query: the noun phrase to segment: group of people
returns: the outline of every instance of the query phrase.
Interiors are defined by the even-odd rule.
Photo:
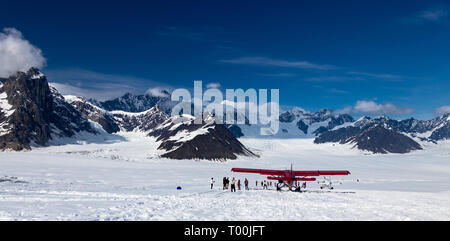
[[[236,192],[236,184],[238,190],[241,190],[241,180],[239,179],[236,180],[234,176],[231,180],[227,177],[223,177],[223,190],[227,190],[230,188],[232,192]],[[264,189],[268,189],[268,187],[271,187],[277,185],[271,181],[267,181],[265,180],[260,182],[261,187]],[[249,182],[247,178],[244,178],[244,184],[245,190],[249,190]],[[210,188],[213,189],[215,181],[214,178],[211,178],[210,183]],[[301,188],[305,189],[306,187],[306,182],[304,182],[301,186]],[[259,181],[255,180],[255,186],[258,186]],[[296,181],[296,185],[300,188],[300,183]]]
[[[268,189],[268,186],[272,187],[272,181],[268,182],[265,180],[263,181],[261,181],[260,185],[262,185],[260,186],[264,188],[262,189]],[[256,179],[255,185],[258,186],[258,182]]]
[[[223,185],[223,190],[227,190],[230,189],[232,193],[233,192],[236,192],[236,187],[237,185],[237,190],[241,190],[241,179],[236,179],[234,176],[231,180],[227,177],[223,177],[222,183]],[[268,189],[268,186],[272,186],[272,181],[268,182],[265,180],[263,181],[261,181],[261,185],[263,188],[264,189]],[[249,182],[247,178],[244,178],[243,183],[245,190],[249,190]],[[213,189],[215,181],[214,178],[211,178],[210,183],[210,188]],[[258,181],[256,181],[256,186],[258,186]]]
[[[241,190],[241,180],[239,179],[237,180],[233,177],[231,180],[227,177],[223,177],[223,190],[227,190],[230,186],[231,192],[236,192],[236,184],[238,190]],[[248,184],[248,180],[246,177],[244,180],[244,186],[246,190],[249,190]]]
[[[231,180],[227,177],[223,177],[223,190],[228,190],[230,187],[231,191],[232,192],[236,192],[236,185],[238,190],[241,190],[241,180],[233,177]],[[246,179],[245,177],[243,182],[245,190],[249,190],[249,182],[247,178]],[[211,178],[210,183],[210,188],[213,189],[215,181],[214,178]]]

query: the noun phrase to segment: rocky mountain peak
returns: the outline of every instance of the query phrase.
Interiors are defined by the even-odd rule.
[[[37,68],[32,68],[26,72],[18,72],[6,79],[0,89],[2,108],[3,110],[6,105],[9,110],[7,115],[3,114],[1,120],[0,149],[11,149],[16,150],[29,149],[31,143],[38,145],[46,145],[48,141],[54,137],[70,137],[81,131],[95,132],[86,119],[82,118],[81,114],[70,105],[64,101],[64,98],[55,90],[51,91],[46,78]]]
[[[332,110],[325,108],[323,108],[314,113],[314,115],[319,116],[327,116],[332,114],[333,112]]]
[[[160,144],[158,149],[166,151],[162,156],[163,157],[174,159],[204,159],[215,160],[236,159],[237,155],[252,156],[256,156],[234,137],[231,131],[222,124],[216,124],[213,115],[205,115],[201,124],[196,124],[194,116],[185,115],[171,117],[164,122],[148,134],[154,137]]]
[[[90,101],[95,103],[99,106],[108,111],[116,111],[118,110],[128,112],[132,112],[137,113],[145,111],[153,107],[158,104],[160,109],[164,109],[165,113],[169,113],[171,105],[170,102],[170,95],[166,90],[167,96],[163,95],[157,95],[159,96],[147,94],[141,95],[135,95],[131,93],[127,93],[120,97],[114,99],[101,102],[95,101]]]
[[[115,120],[124,131],[139,131],[146,132],[151,130],[155,128],[162,123],[170,118],[157,104],[151,108],[145,111],[137,113],[121,111],[111,111],[112,115],[113,115]]]
[[[49,86],[46,78],[37,68],[32,68],[25,73],[23,72],[18,72],[5,80],[3,87],[3,92],[10,93],[9,98],[10,104],[16,105],[25,98],[30,100],[34,103],[40,108],[44,110],[48,110],[52,108],[51,94]],[[18,96],[20,98],[14,98],[14,96]]]
[[[101,126],[103,130],[111,134],[120,131],[119,126],[114,119],[113,115],[97,106],[86,100],[85,98],[71,95],[67,95],[63,98],[80,112],[83,117],[87,119],[97,123]]]
[[[362,117],[349,126],[333,130],[327,131],[315,139],[315,143],[335,142],[344,143],[354,143],[357,148],[371,151],[377,153],[405,153],[414,150],[422,149],[421,145],[416,141],[425,141],[435,143],[440,140],[450,139],[450,127],[449,114],[425,121],[412,118],[401,120],[392,119],[386,116],[382,116],[374,118],[366,117]]]

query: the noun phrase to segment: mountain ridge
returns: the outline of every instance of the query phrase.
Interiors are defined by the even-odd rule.
[[[219,160],[236,159],[238,155],[256,156],[234,137],[229,130],[220,124],[216,124],[209,119],[204,119],[212,127],[205,128],[204,124],[195,124],[192,119],[179,125],[175,130],[169,129],[175,125],[174,121],[177,117],[170,117],[160,105],[167,107],[168,97],[154,97],[147,95],[143,99],[155,102],[140,102],[142,97],[134,98],[129,94],[125,95],[128,99],[121,102],[120,108],[128,107],[136,111],[140,108],[130,107],[130,103],[138,104],[141,109],[146,103],[153,106],[141,112],[128,112],[122,110],[108,111],[81,97],[68,95],[63,96],[53,87],[49,85],[45,76],[38,69],[32,68],[27,73],[19,72],[0,83],[0,149],[5,150],[9,149],[17,151],[29,149],[33,146],[47,146],[54,137],[74,137],[77,133],[85,131],[94,134],[102,133],[94,128],[95,126],[110,134],[122,131],[129,132],[143,132],[150,136],[156,137],[161,149],[167,151],[160,156],[172,159],[198,159]],[[184,138],[179,133],[193,136],[192,140]],[[194,132],[203,128],[204,132],[198,133]]]
[[[434,143],[441,140],[450,139],[450,120],[449,113],[429,120],[423,121],[412,118],[400,120],[395,120],[385,116],[371,118],[366,116],[362,117],[348,126],[324,132],[321,136],[315,138],[314,143],[318,144],[327,143],[354,144],[352,145],[361,150],[366,150],[375,153],[407,153],[411,151],[424,149],[419,142],[430,142]],[[384,136],[381,140],[379,136]]]

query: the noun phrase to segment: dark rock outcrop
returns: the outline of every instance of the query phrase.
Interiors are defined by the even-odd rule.
[[[296,117],[295,114],[290,111],[286,111],[286,112],[281,113],[279,117],[279,120],[280,122],[289,123],[294,121]]]
[[[347,114],[340,114],[337,116],[332,116],[330,121],[328,124],[328,129],[330,129],[330,130],[336,127],[346,123],[353,122],[355,121],[353,117]]]
[[[440,127],[433,131],[429,138],[432,140],[437,141],[439,140],[450,139],[450,121],[448,121]],[[450,118],[449,116],[448,118]]]
[[[228,128],[228,130],[232,133],[234,137],[238,138],[244,136],[244,134],[242,132],[241,128],[237,125],[230,125],[226,127]]]
[[[238,155],[249,156],[256,156],[234,137],[230,130],[226,128],[223,124],[215,124],[212,118],[207,118],[203,120],[203,124],[195,124],[194,119],[174,117],[172,117],[155,130],[148,134],[157,138],[161,143],[158,149],[168,151],[160,156],[173,159],[200,159],[217,160],[236,159]]]
[[[318,136],[322,134],[323,133],[328,132],[326,131],[330,130],[330,128],[325,126],[320,126],[320,127],[316,129],[313,133],[314,134],[316,135],[314,136]]]
[[[73,137],[77,132],[86,131],[96,133],[87,120],[82,117],[81,113],[65,101],[63,97],[57,93],[56,89],[50,89],[46,77],[35,68],[31,68],[27,73],[19,72],[5,80],[0,90],[0,93],[6,96],[4,101],[11,106],[10,110],[6,110],[9,114],[5,114],[5,109],[1,119],[1,123],[3,130],[0,139],[0,149],[8,149],[17,150],[30,149],[30,144],[44,146],[53,137]]]
[[[99,124],[106,132],[111,134],[120,131],[119,126],[114,119],[113,115],[106,111],[92,104],[88,101],[81,97],[76,97],[68,98],[64,98],[81,113],[83,117]]]
[[[349,126],[351,127],[340,128],[336,130],[332,131],[326,131],[322,134],[319,136],[315,138],[314,143],[318,144],[323,143],[332,142],[334,143],[339,142],[340,144],[344,144],[349,142],[351,138],[357,135],[362,132],[361,128],[355,127]]]
[[[334,116],[330,116],[325,120],[328,120],[328,122],[326,126],[322,126],[316,129],[313,133],[314,134],[317,136],[329,130],[331,130],[336,127],[342,125],[346,123],[354,122],[354,118],[347,114],[339,114],[341,115]],[[324,121],[323,118],[322,121]]]
[[[299,120],[296,125],[297,125],[298,129],[299,129],[305,133],[303,134],[307,134],[308,132],[308,130],[309,126],[305,124],[302,120]]]
[[[330,142],[337,142],[341,144],[348,144],[346,143],[354,144],[355,147],[361,150],[366,150],[371,152],[384,154],[389,153],[407,153],[414,150],[418,150],[422,149],[421,145],[409,137],[386,127],[376,124],[372,126],[368,125],[360,127],[352,126],[347,127],[325,132],[314,140],[315,144]]]
[[[352,142],[354,142],[358,149],[370,151],[374,153],[380,153],[384,154],[389,153],[407,153],[414,150],[420,150],[422,149],[421,145],[416,142],[412,139],[402,134],[389,129],[384,128],[380,126],[375,126],[364,131],[352,138]]]

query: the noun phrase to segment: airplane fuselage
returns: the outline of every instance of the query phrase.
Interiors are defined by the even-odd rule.
[[[282,174],[284,175],[276,176],[268,176],[267,178],[270,180],[277,180],[283,183],[291,189],[295,187],[296,187],[296,181],[316,181],[316,178],[304,177],[296,177],[294,172],[291,170],[285,170]]]

